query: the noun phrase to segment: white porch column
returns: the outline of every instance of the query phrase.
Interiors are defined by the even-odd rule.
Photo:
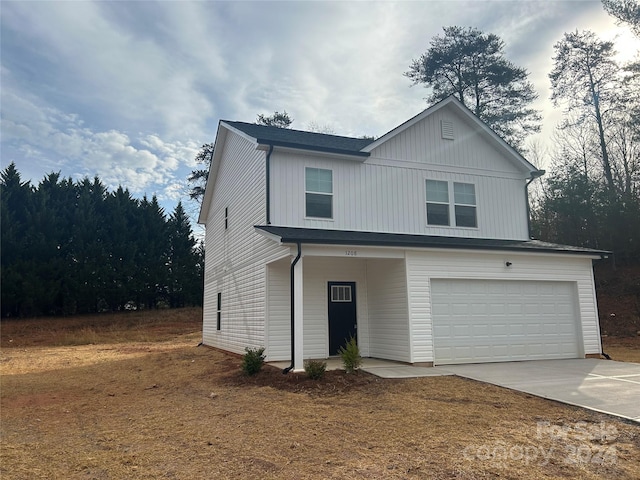
[[[304,325],[303,318],[303,284],[303,259],[301,256],[294,268],[294,332],[295,336],[294,341],[294,372],[304,371],[303,352],[303,329]]]

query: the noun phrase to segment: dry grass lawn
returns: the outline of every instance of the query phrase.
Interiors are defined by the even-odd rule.
[[[615,360],[640,363],[640,336],[634,337],[603,337],[603,351],[610,356],[612,360]]]
[[[240,359],[199,345],[199,309],[176,312],[156,312],[92,319],[2,323],[0,477],[4,479],[301,479],[310,478],[415,479],[552,478],[601,479],[640,478],[640,427],[606,416],[457,377],[439,377],[403,380],[384,380],[362,373],[351,375],[332,371],[320,382],[267,367],[256,377],[246,378],[239,373]],[[637,360],[638,342],[615,346],[614,358],[625,359],[625,351]]]

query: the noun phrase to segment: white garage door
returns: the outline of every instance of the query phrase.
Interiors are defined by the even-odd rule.
[[[572,282],[508,281],[480,280],[453,280],[435,279],[431,282],[435,364],[453,364],[548,359],[578,358],[580,351],[578,344],[579,337],[574,302],[574,288]]]

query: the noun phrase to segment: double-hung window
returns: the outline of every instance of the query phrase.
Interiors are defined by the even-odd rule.
[[[451,226],[451,198],[453,195],[453,225],[457,227],[467,227],[476,228],[477,224],[476,197],[474,184],[453,182],[434,180],[426,180],[426,194],[427,224],[435,226]]]
[[[473,184],[461,183],[453,182],[454,192],[454,200],[455,220],[456,226],[463,227],[477,227],[475,187]]]
[[[450,226],[449,213],[449,202],[448,181],[426,180],[426,197],[427,201],[426,205],[427,209],[427,224],[431,225]]]
[[[332,174],[332,170],[307,167],[305,170],[305,204],[307,217],[324,218],[330,219],[333,218],[333,195]]]

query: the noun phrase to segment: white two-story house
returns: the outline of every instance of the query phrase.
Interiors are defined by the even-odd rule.
[[[239,354],[247,347],[265,347],[267,361],[290,361],[294,370],[302,369],[304,360],[330,358],[353,335],[363,356],[429,365],[544,359],[577,358],[600,354],[601,346],[592,262],[608,252],[546,243],[529,239],[527,186],[542,173],[493,132],[458,101],[452,97],[433,106],[374,141],[227,121],[219,122],[212,163],[199,220],[206,228],[203,344]]]

